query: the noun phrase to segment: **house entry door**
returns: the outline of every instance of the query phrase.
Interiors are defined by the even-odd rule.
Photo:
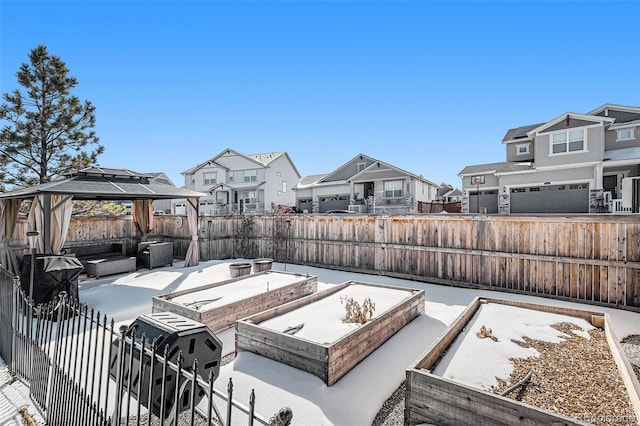
[[[613,175],[607,175],[603,176],[603,189],[606,191],[611,191],[611,199],[619,199],[618,192],[618,179],[617,173]]]

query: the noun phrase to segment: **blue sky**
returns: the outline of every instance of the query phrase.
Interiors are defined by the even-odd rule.
[[[79,84],[73,93],[96,105],[96,131],[107,151],[100,158],[100,166],[128,168],[140,172],[164,172],[179,186],[185,184],[181,172],[230,148],[246,154],[287,151],[302,176],[330,172],[361,152],[439,183],[446,182],[461,187],[457,173],[467,165],[504,161],[503,135],[510,128],[547,121],[567,112],[586,113],[606,103],[640,106],[640,1],[408,1],[106,1],[0,1],[0,92],[5,93],[18,87],[15,74],[31,49],[42,43],[63,60]]]

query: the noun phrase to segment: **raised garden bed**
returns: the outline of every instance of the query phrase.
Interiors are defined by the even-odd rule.
[[[236,322],[236,351],[250,351],[300,369],[320,377],[329,386],[336,382],[398,331],[416,317],[424,313],[425,305],[424,290],[413,289],[350,281],[331,288],[243,319]],[[348,296],[361,304],[367,296],[375,303],[375,314],[365,324],[345,323],[345,300]]]
[[[243,276],[182,291],[153,297],[152,302],[152,309],[154,313],[164,311],[172,312],[205,324],[216,334],[233,326],[237,320],[291,301],[316,292],[317,288],[317,277],[281,271],[266,271],[261,273]]]
[[[574,425],[597,422],[598,416],[610,419],[615,415],[617,424],[634,424],[640,412],[640,386],[631,366],[624,356],[617,338],[611,329],[609,314],[502,300],[476,298],[446,331],[406,372],[405,424],[412,425],[425,423],[466,425],[475,424],[553,424]],[[532,378],[513,390],[508,390],[526,376]],[[612,406],[618,404],[610,414],[605,411],[605,405]],[[602,389],[604,394],[595,394]]]

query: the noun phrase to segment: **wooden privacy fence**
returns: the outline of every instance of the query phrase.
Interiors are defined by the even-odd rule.
[[[199,217],[201,259],[210,259],[270,257],[275,261],[343,269],[358,272],[385,274],[412,279],[457,285],[474,286],[566,298],[617,306],[640,307],[640,220],[634,216],[590,215],[576,216],[492,216],[435,214],[386,216],[358,215],[306,215]],[[125,239],[132,248],[137,237],[131,234],[130,219],[85,219],[72,219],[68,240],[85,241],[108,239]],[[173,216],[156,217],[156,226],[150,238],[173,241],[175,257],[184,257],[190,239],[186,226],[176,228]]]

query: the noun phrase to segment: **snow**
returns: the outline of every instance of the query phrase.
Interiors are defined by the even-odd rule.
[[[214,387],[224,392],[230,377],[234,384],[234,398],[246,404],[253,388],[256,395],[256,411],[267,419],[284,406],[292,407],[295,425],[369,425],[384,402],[405,379],[405,370],[427,350],[475,297],[486,297],[604,312],[611,314],[613,328],[619,339],[631,334],[640,334],[640,313],[537,297],[436,285],[373,275],[369,275],[287,264],[286,271],[318,276],[318,292],[350,280],[425,290],[425,313],[412,321],[366,358],[335,384],[329,387],[320,378],[281,363],[247,352],[240,353],[233,362],[222,367]],[[173,266],[108,277],[82,279],[80,286],[80,300],[120,324],[130,325],[139,315],[151,313],[152,297],[230,279],[228,264],[242,260],[205,260],[197,266],[186,268],[177,260]],[[534,327],[542,320],[515,323],[510,312],[481,320],[501,340],[510,340],[507,336],[546,336],[552,338],[547,329]],[[6,380],[2,380],[0,395],[0,425],[7,418],[14,418],[16,407],[29,404],[28,396],[7,392]],[[223,354],[234,352],[234,329],[217,334],[223,343]],[[376,300],[376,313],[383,313],[382,300]],[[286,265],[274,262],[273,269],[283,271]],[[246,423],[240,416],[235,416],[233,422]],[[496,344],[488,339],[475,339],[485,340],[484,345]],[[502,350],[501,356],[507,356],[507,349]],[[474,331],[480,326],[473,325],[469,330]],[[549,324],[551,319],[542,321]]]
[[[172,302],[178,303],[201,311],[205,311],[220,307],[245,299],[284,287],[307,279],[300,275],[286,274],[276,271],[272,271],[259,275],[250,275],[236,281],[227,284],[192,292],[171,298]]]
[[[372,319],[378,317],[385,312],[411,297],[411,293],[407,291],[402,291],[386,288],[357,284],[353,284],[341,290],[317,301],[260,323],[260,326],[276,331],[282,332],[288,328],[303,324],[303,328],[294,335],[299,338],[304,338],[320,344],[329,344],[360,328],[361,324],[344,322],[345,318],[345,303],[347,298],[352,298],[361,305],[367,297],[375,304],[375,310]]]
[[[434,374],[477,388],[487,390],[499,384],[498,379],[508,381],[515,366],[510,362],[511,358],[526,358],[540,356],[537,350],[520,346],[516,342],[524,343],[523,337],[554,343],[560,343],[568,335],[550,326],[567,321],[582,328],[583,332],[578,334],[584,338],[589,338],[588,331],[595,328],[585,320],[574,317],[493,303],[481,305],[462,332],[458,336],[433,370]],[[492,331],[492,335],[497,341],[487,338],[478,338],[477,334],[483,326]]]
[[[22,416],[18,413],[21,408],[25,408],[33,419],[39,424],[44,424],[44,420],[31,401],[29,397],[29,390],[27,386],[18,380],[11,382],[11,375],[9,374],[7,365],[0,358],[0,425],[5,426],[20,426],[23,424],[21,420]]]

